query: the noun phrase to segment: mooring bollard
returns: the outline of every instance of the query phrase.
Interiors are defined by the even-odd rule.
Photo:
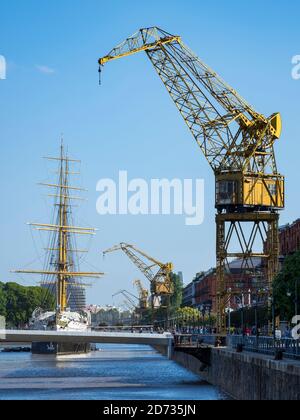
[[[279,350],[276,350],[275,355],[275,361],[282,361],[283,359],[283,351]]]
[[[244,349],[244,345],[242,344],[238,344],[236,350],[237,353],[242,353]]]

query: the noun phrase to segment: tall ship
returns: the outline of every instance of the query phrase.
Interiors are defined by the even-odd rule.
[[[41,185],[51,190],[49,197],[54,200],[53,213],[51,223],[28,223],[37,231],[47,233],[49,237],[45,256],[44,267],[39,270],[14,270],[15,273],[41,276],[41,286],[46,289],[46,294],[53,294],[55,301],[55,308],[48,309],[36,308],[29,322],[29,328],[33,330],[76,332],[85,332],[91,329],[91,314],[86,308],[85,289],[88,285],[81,282],[87,278],[101,278],[104,274],[100,272],[86,272],[80,271],[80,255],[89,251],[77,248],[78,236],[92,236],[96,234],[96,229],[76,226],[73,215],[76,201],[83,200],[79,193],[85,189],[70,185],[70,178],[74,175],[80,175],[79,171],[74,171],[74,165],[81,163],[69,157],[62,142],[59,157],[46,157],[45,159],[57,163],[57,183],[42,183]],[[55,355],[86,353],[90,351],[92,345],[75,343],[32,343],[32,354],[57,354]]]

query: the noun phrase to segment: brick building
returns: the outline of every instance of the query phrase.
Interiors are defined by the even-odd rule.
[[[300,251],[300,218],[293,223],[292,224],[288,224],[280,228],[279,232],[280,252],[281,256],[285,257],[294,253],[298,251]]]
[[[231,297],[227,304],[231,309],[236,310],[244,306],[250,306],[254,300],[258,302],[257,290],[261,288],[261,276],[253,274],[244,268],[242,260],[235,260],[230,263],[226,278],[227,278],[227,285],[232,291]],[[207,272],[197,274],[194,280],[184,289],[184,293],[183,306],[190,306],[201,310],[205,308],[207,312],[209,309],[212,313],[216,313],[217,286],[216,273],[216,269],[212,269]],[[262,272],[262,263],[260,258],[255,258],[253,261],[253,265],[258,274]]]
[[[182,306],[185,307],[194,307],[195,299],[195,280],[194,280],[186,286],[184,287],[183,292],[183,297]]]
[[[210,308],[212,313],[215,313],[216,309],[217,282],[216,281],[216,269],[212,269],[205,273],[199,274],[195,279],[195,297],[194,301],[197,308],[201,310],[204,308]]]

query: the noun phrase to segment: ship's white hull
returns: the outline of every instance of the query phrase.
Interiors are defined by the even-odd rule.
[[[33,315],[30,321],[30,329],[35,330],[49,330],[77,332],[83,332],[90,331],[90,313],[65,312],[58,314],[54,312],[44,312],[40,310],[36,310]],[[52,343],[32,343],[32,354],[39,354],[62,355],[75,354],[83,354],[91,351],[91,344],[75,343]]]

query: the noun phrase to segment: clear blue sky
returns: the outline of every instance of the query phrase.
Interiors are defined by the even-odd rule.
[[[9,273],[10,268],[23,267],[38,257],[28,227],[24,224],[29,221],[48,221],[49,214],[42,190],[35,184],[47,177],[47,167],[40,157],[57,153],[61,132],[73,156],[82,159],[83,185],[89,189],[89,201],[79,213],[79,222],[99,227],[100,231],[92,246],[89,262],[109,274],[87,293],[90,303],[109,303],[114,292],[121,288],[132,289],[132,281],[140,276],[125,256],[115,254],[103,261],[98,252],[121,241],[134,243],[164,261],[173,261],[177,269],[184,272],[186,283],[197,272],[211,267],[215,264],[214,181],[212,173],[146,57],[142,55],[108,65],[103,75],[103,87],[98,86],[97,59],[141,27],[158,26],[172,33],[179,34],[192,49],[261,112],[267,115],[280,110],[284,121],[283,135],[277,147],[278,166],[287,177],[287,207],[282,216],[282,224],[299,218],[299,175],[300,137],[299,114],[300,82],[291,78],[292,56],[300,54],[299,29],[300,5],[298,1],[216,1],[170,0],[145,2],[132,0],[59,0],[2,0],[0,11],[0,54],[6,57],[8,64],[7,81],[0,80],[1,204],[0,281],[17,280],[25,284],[33,284],[34,280],[17,277]],[[155,216],[151,217],[99,217],[96,212],[96,182],[103,177],[116,177],[120,169],[128,170],[130,177],[155,178],[204,178],[206,183],[206,208],[205,223],[198,227],[186,227],[182,217]]]

